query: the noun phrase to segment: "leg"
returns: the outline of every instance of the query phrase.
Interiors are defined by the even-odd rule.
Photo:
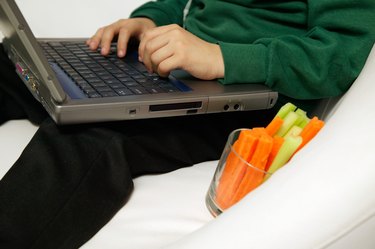
[[[93,127],[81,126],[58,128],[49,118],[41,126],[19,159],[0,182],[0,248],[77,248],[97,232],[116,212],[126,201],[132,189],[132,183],[131,176],[120,145],[113,132]]]
[[[273,117],[275,113],[274,108],[273,110],[230,113],[225,113],[167,118],[140,120],[125,122],[112,123],[110,127],[112,130],[116,130],[125,142],[123,144],[133,177],[140,175],[151,173],[163,173],[205,161],[218,159],[220,156],[230,132],[235,129],[265,126]]]

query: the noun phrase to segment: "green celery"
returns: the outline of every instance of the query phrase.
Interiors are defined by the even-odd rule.
[[[294,137],[299,135],[302,132],[303,128],[299,127],[301,126],[295,125],[291,128],[290,128],[288,132],[284,135],[284,139],[290,136],[294,136]]]
[[[289,102],[287,103],[280,108],[276,115],[277,116],[278,116],[283,119],[291,112],[294,112],[295,111],[297,107],[293,104]]]
[[[296,151],[302,142],[302,138],[299,136],[290,136],[286,138],[285,139],[285,140],[279,151],[273,161],[268,171],[269,173],[273,173],[287,163]]]
[[[300,116],[296,113],[293,111],[292,111],[288,113],[284,119],[284,121],[280,128],[279,129],[276,133],[276,135],[283,137],[289,130],[291,127],[295,125]]]
[[[295,112],[296,113],[299,115],[299,119],[296,121],[296,125],[297,125],[302,128],[304,128],[306,126],[310,119],[307,117],[307,113],[301,109],[298,108]]]

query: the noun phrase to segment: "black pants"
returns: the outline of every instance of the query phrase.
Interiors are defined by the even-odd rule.
[[[228,134],[234,129],[242,127],[264,126],[274,116],[274,110],[266,111],[218,114],[117,122],[109,123],[58,126],[51,120],[38,102],[34,99],[14,72],[14,68],[7,59],[0,46],[0,123],[13,119],[25,118],[40,125],[38,130],[17,161],[0,182],[0,248],[77,248],[91,238],[126,202],[131,194],[133,186],[132,179],[143,174],[168,172],[204,161],[218,159],[224,146]]]

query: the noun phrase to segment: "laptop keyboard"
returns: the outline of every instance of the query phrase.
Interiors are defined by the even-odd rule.
[[[154,94],[172,92],[177,92],[181,91],[172,81],[167,78],[162,78],[156,74],[150,74],[143,65],[136,60],[124,59],[118,58],[115,52],[107,56],[103,56],[96,51],[91,51],[84,43],[60,42],[48,42],[40,44],[46,55],[49,62],[56,63],[61,69],[67,73],[72,80],[84,93],[87,97],[92,98],[123,96],[131,95]],[[116,51],[116,47],[114,43],[110,51]]]

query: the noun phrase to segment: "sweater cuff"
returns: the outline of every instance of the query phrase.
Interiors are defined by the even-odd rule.
[[[168,17],[171,16],[170,13],[163,11],[163,9],[155,7],[152,3],[146,3],[139,8],[135,10],[131,13],[130,18],[139,17],[146,17],[152,20],[157,26],[161,26],[166,25],[173,23],[173,20],[172,20]]]
[[[219,80],[224,84],[243,83],[260,83],[264,84],[266,80],[267,75],[266,74],[267,52],[267,48],[262,44],[256,44],[252,45],[244,44],[236,44],[230,43],[218,42],[219,46],[220,45],[223,57],[225,69],[225,75],[224,79]]]

